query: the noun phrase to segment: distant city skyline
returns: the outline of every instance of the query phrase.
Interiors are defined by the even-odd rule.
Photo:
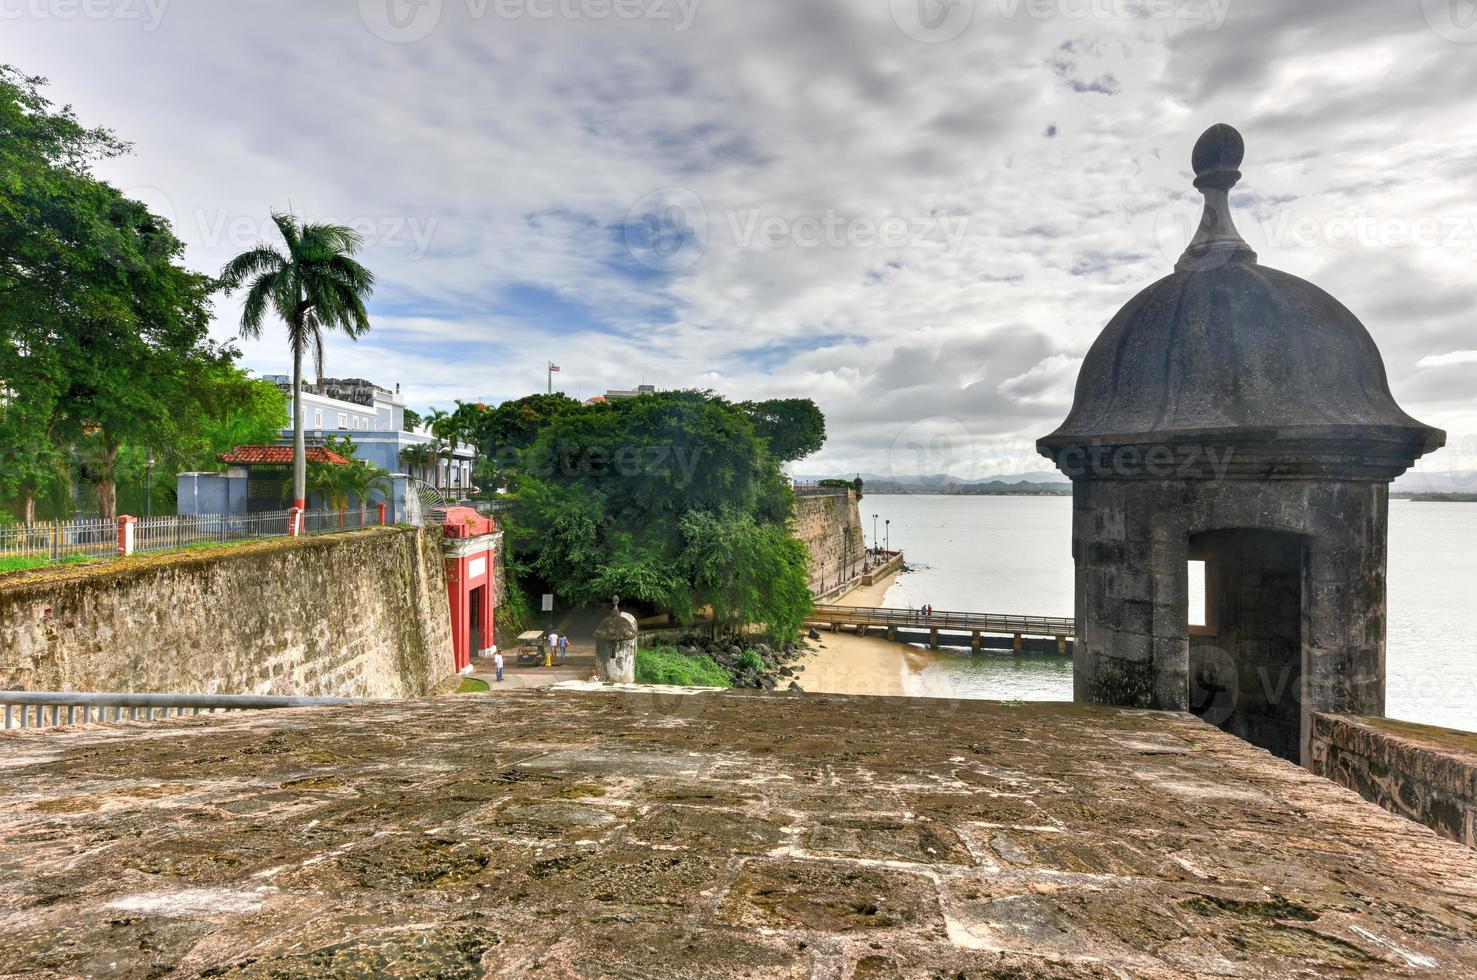
[[[711,388],[734,399],[812,396],[827,414],[830,442],[803,472],[954,473],[967,480],[1046,469],[1032,444],[1064,417],[1080,358],[1105,322],[1133,293],[1170,271],[1199,214],[1187,164],[1192,143],[1208,123],[1230,121],[1247,136],[1245,178],[1234,197],[1240,229],[1266,263],[1312,280],[1351,306],[1381,344],[1396,397],[1415,417],[1451,430],[1453,446],[1422,465],[1441,474],[1477,471],[1477,125],[1477,31],[1446,0],[1394,5],[1385,0],[1195,0],[1142,6],[1105,2],[965,0],[928,11],[912,1],[717,4],[692,0],[598,5],[381,0],[307,5],[284,0],[228,5],[116,2],[86,5],[27,4],[6,9],[0,60],[51,79],[48,95],[135,145],[99,172],[173,222],[191,267],[207,273],[268,234],[273,207],[359,227],[380,285],[370,307],[375,329],[360,343],[330,337],[326,372],[401,387],[411,408],[508,399],[544,390],[550,360],[562,367],[554,385],[582,398],[639,384]],[[243,364],[264,375],[289,369],[280,328],[243,347]],[[238,297],[217,302],[215,337],[234,336]]]

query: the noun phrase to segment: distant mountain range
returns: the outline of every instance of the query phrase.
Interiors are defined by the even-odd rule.
[[[947,474],[925,475],[926,476],[861,474],[866,494],[948,494],[971,495],[1043,495],[1066,494],[1071,493],[1071,483],[1058,473],[1046,470],[1021,474],[1001,475],[979,479],[967,479]],[[825,477],[801,475],[796,478],[799,482],[814,482]]]
[[[866,493],[884,494],[1039,495],[1071,493],[1071,483],[1059,473],[1052,471],[1034,471],[1021,474],[1006,474],[974,479],[968,479],[948,474],[939,474],[922,476],[902,475],[861,474]],[[1411,471],[1393,482],[1392,491],[1400,495],[1425,494],[1477,494],[1477,471]],[[830,475],[804,475],[795,477],[800,482],[815,482]]]
[[[1412,471],[1403,475],[1392,483],[1392,491],[1403,494],[1419,494],[1436,493],[1440,494],[1459,493],[1470,494],[1477,493],[1477,471]]]

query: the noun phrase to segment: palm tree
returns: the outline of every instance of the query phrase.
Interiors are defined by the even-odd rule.
[[[450,469],[453,456],[453,448],[446,440],[437,438],[431,445],[432,454],[436,464],[435,469],[436,478],[432,484],[439,490],[448,490],[450,481]],[[447,463],[445,470],[442,469],[440,463],[444,459]]]
[[[374,276],[352,257],[364,244],[361,235],[342,225],[300,223],[294,215],[273,212],[272,217],[286,245],[286,252],[264,242],[227,263],[221,275],[222,285],[229,293],[250,281],[241,316],[240,335],[245,338],[259,338],[267,311],[273,311],[285,324],[293,358],[292,393],[294,447],[293,492],[296,507],[306,507],[306,463],[301,402],[303,355],[311,349],[321,372],[324,330],[340,329],[353,340],[370,328],[364,301],[373,291]]]
[[[455,439],[447,439],[450,429],[454,427],[454,422],[451,414],[433,407],[428,412],[424,418],[427,430],[438,438],[432,447],[437,459],[436,477],[432,482],[437,489],[444,489],[441,485],[441,473],[439,461],[443,456],[447,461],[447,481],[449,482],[450,462],[455,449]]]
[[[391,480],[388,472],[369,463],[356,463],[343,468],[349,471],[347,479],[343,481],[344,488],[355,497],[358,503],[361,527],[366,523],[365,512],[370,492],[379,492],[384,498],[391,494]],[[347,509],[347,499],[343,507]]]
[[[399,452],[399,460],[407,466],[411,475],[415,476],[418,471],[422,478],[427,474],[435,457],[431,446],[426,444],[409,445]]]
[[[332,510],[338,512],[339,528],[343,528],[351,497],[357,499],[360,515],[360,524],[364,525],[364,513],[369,493],[375,491],[387,496],[390,491],[389,473],[368,463],[356,461],[348,464],[314,464],[310,469],[310,486],[313,491],[322,495]]]

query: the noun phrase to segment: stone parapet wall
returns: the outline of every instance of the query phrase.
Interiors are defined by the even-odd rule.
[[[60,567],[0,579],[0,688],[29,690],[383,697],[421,697],[453,670],[447,583],[438,539],[419,529],[387,528],[296,539],[286,538],[247,542],[224,549],[138,556],[86,566]]]
[[[1350,717],[1320,713],[1313,715],[1311,769],[1389,810],[1431,828],[1443,836],[1477,848],[1477,734],[1384,719]]]
[[[824,581],[832,585],[850,560],[860,571],[866,545],[864,538],[857,495],[851,489],[833,493],[798,496],[792,525],[793,534],[806,545],[810,558],[810,575],[814,586]]]

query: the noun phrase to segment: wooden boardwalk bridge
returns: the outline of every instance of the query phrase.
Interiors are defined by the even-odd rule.
[[[1011,648],[1018,652],[1043,649],[1042,639],[1054,640],[1056,653],[1066,654],[1069,650],[1069,642],[1075,640],[1075,621],[1069,618],[993,614],[936,610],[926,616],[920,610],[832,605],[817,605],[805,622],[809,625],[836,631],[848,626],[862,636],[877,631],[884,632],[889,640],[926,643],[935,649],[941,645],[962,646],[967,636],[970,649],[979,650],[988,637],[1009,637]]]

